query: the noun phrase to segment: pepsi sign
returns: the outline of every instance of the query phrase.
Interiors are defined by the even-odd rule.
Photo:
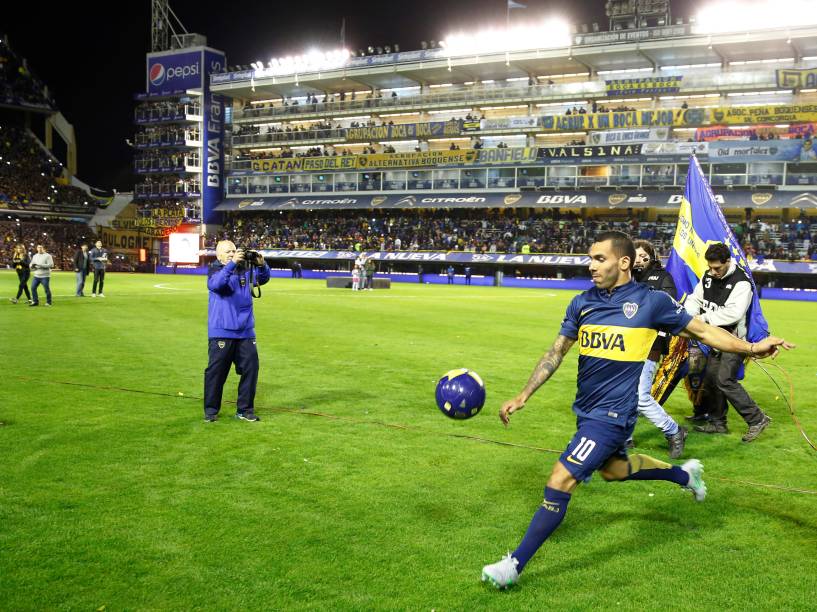
[[[149,72],[149,80],[152,85],[156,86],[160,86],[164,82],[165,78],[165,70],[164,66],[160,63],[155,63],[150,67]]]
[[[190,89],[200,89],[202,85],[202,51],[192,51],[161,54],[150,54],[147,58],[147,94],[152,95],[175,95]]]

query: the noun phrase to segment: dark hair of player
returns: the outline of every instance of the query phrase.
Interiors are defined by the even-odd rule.
[[[705,253],[705,259],[708,261],[717,261],[721,263],[725,263],[730,259],[731,255],[729,248],[724,243],[715,243],[708,247]]]
[[[597,235],[595,239],[596,243],[611,241],[613,251],[618,258],[629,257],[629,269],[631,270],[635,261],[635,247],[633,242],[627,234],[619,231],[612,230],[603,232]]]

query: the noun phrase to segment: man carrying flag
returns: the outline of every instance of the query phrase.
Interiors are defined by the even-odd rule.
[[[722,327],[734,335],[751,343],[758,342],[769,335],[768,324],[763,316],[754,282],[744,254],[721,210],[695,156],[691,156],[684,197],[682,201],[673,246],[666,268],[673,277],[687,312],[713,325]],[[709,418],[694,429],[706,433],[726,433],[727,399],[748,423],[749,429],[743,440],[751,443],[771,422],[737,381],[743,377],[743,361],[711,350],[704,379],[705,409]]]
[[[751,305],[754,289],[749,276],[732,261],[729,247],[722,243],[709,245],[705,253],[708,269],[684,303],[687,313],[700,318],[707,323],[721,327],[741,339],[747,339],[747,311]],[[727,399],[748,424],[749,430],[742,438],[744,442],[752,442],[768,425],[771,419],[764,414],[737,380],[743,362],[741,356],[711,350],[704,377],[705,405],[709,421],[695,426],[695,431],[706,433],[728,433],[726,422]]]

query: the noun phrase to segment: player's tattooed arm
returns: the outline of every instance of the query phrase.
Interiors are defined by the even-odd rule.
[[[564,357],[576,341],[559,334],[548,352],[542,357],[529,378],[528,382],[521,395],[527,400],[539,387],[547,381],[560,366]]]
[[[508,424],[510,415],[523,407],[531,395],[543,384],[547,381],[560,366],[564,357],[576,341],[559,334],[550,349],[540,360],[531,375],[524,389],[513,399],[505,402],[500,410],[500,418],[504,424]]]

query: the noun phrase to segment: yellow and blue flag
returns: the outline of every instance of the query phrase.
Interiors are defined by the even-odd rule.
[[[734,261],[746,274],[752,284],[753,296],[747,315],[747,338],[749,342],[757,342],[769,335],[768,324],[763,315],[754,281],[744,253],[716,200],[710,185],[704,176],[697,158],[693,154],[690,158],[684,196],[681,203],[673,244],[666,268],[674,280],[681,302],[691,293],[708,267],[704,254],[709,245],[722,242],[729,247]]]

